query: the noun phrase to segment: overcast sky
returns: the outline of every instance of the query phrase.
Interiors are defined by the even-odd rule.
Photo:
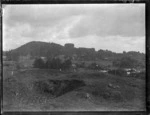
[[[3,20],[3,49],[8,50],[16,48],[28,42],[33,41],[39,41],[52,42],[57,43],[63,45],[66,43],[74,43],[76,47],[82,47],[95,48],[96,50],[103,49],[107,49],[115,52],[130,51],[136,51],[145,52],[145,5],[143,4],[83,4],[74,4],[58,5],[54,4],[52,5],[5,5],[3,11],[4,11]]]

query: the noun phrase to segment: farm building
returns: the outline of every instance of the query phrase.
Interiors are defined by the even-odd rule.
[[[20,67],[23,68],[28,68],[33,67],[33,65],[34,59],[31,59],[31,56],[29,55],[25,56],[20,56],[18,62]]]

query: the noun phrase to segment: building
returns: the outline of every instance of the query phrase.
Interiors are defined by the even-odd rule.
[[[74,44],[70,43],[66,43],[68,44],[65,44],[65,48],[69,48],[70,49],[74,48]]]
[[[28,68],[33,67],[33,64],[35,59],[31,59],[31,56],[29,54],[25,56],[20,56],[18,62],[20,67],[23,68]]]
[[[19,61],[29,60],[31,57],[29,53],[28,55],[24,56],[19,56]]]

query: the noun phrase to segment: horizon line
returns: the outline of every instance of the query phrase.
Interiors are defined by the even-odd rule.
[[[64,45],[63,45],[53,42],[39,41],[31,41],[29,42],[28,42],[16,48],[7,50],[3,50],[3,47],[2,50],[3,52],[7,52],[13,50],[14,50],[26,44],[33,42],[39,42],[48,43],[52,43],[60,45],[64,47],[66,45],[65,44],[72,44],[74,45],[74,48],[83,48],[92,49],[93,48],[97,53],[99,50],[110,51],[111,51],[111,52],[119,54],[120,53],[127,52],[125,53],[132,52],[136,52],[146,54],[146,52],[136,51],[132,50],[128,51],[123,50],[125,51],[119,52],[113,51],[109,49],[99,49],[97,50],[93,47],[75,47],[75,44],[70,42],[66,43],[65,43]]]

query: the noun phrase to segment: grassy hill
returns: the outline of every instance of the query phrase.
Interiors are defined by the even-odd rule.
[[[12,58],[12,60],[16,60],[18,56],[25,56],[30,55],[34,57],[39,56],[39,57],[43,56],[48,57],[52,57],[60,55],[67,55],[72,57],[73,56],[76,54],[78,60],[83,60],[87,61],[96,60],[106,60],[113,61],[115,59],[119,59],[123,57],[130,57],[137,60],[138,61],[143,63],[145,59],[145,54],[138,52],[133,51],[120,53],[116,53],[108,50],[101,50],[101,49],[97,51],[96,52],[94,48],[77,48],[73,46],[74,47],[68,47],[64,46],[54,43],[43,42],[37,41],[34,41],[27,43],[15,49],[8,51],[4,51],[4,55],[5,55],[10,58]]]
[[[32,69],[33,70],[15,71],[13,76],[10,71],[4,72],[3,103],[3,107],[4,111],[17,110],[15,111],[22,110],[27,110],[32,111],[36,110],[41,111],[49,111],[49,110],[53,111],[58,110],[56,111],[63,110],[68,111],[72,110],[91,111],[118,111],[122,110],[127,111],[141,111],[145,110],[145,80],[133,78],[129,78],[111,75],[103,73],[91,71],[73,72],[61,72],[56,70],[52,70]],[[55,94],[60,94],[59,96],[55,96]],[[52,89],[55,88],[55,90]]]

